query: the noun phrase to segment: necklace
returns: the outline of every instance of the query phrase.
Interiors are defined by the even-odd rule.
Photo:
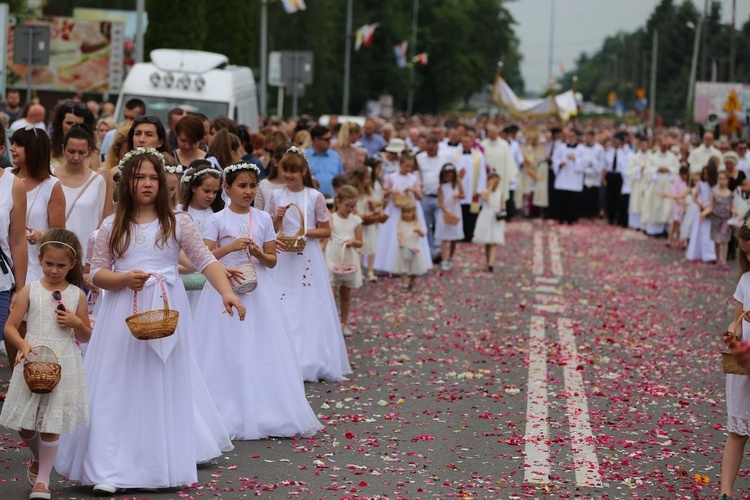
[[[150,227],[152,224],[158,220],[158,216],[157,218],[147,224],[143,227],[141,223],[137,223],[138,231],[135,240],[136,246],[143,246],[146,244],[147,240],[145,233]]]

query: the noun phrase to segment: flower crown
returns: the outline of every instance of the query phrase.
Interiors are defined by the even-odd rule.
[[[221,178],[223,175],[221,171],[212,167],[213,168],[206,168],[197,172],[190,174],[184,175],[181,180],[182,183],[190,183],[196,179],[204,174],[211,172],[218,174]]]
[[[285,155],[291,153],[296,154],[302,156],[306,163],[309,165],[309,163],[308,159],[302,150],[297,147],[293,145],[286,151]]]
[[[162,166],[164,165],[164,158],[162,154],[157,150],[153,148],[149,147],[139,147],[132,150],[125,154],[118,164],[118,168],[121,170],[123,169],[125,164],[132,159],[138,156],[149,154],[154,156],[160,161]]]
[[[746,228],[750,229],[750,217],[747,217],[745,220],[744,224]]]
[[[259,177],[261,174],[260,168],[256,165],[252,163],[246,163],[238,163],[230,165],[224,169],[225,175],[235,171],[244,170],[249,170],[254,171]]]
[[[171,174],[182,175],[184,171],[182,165],[172,166],[164,165],[164,169],[167,173]]]

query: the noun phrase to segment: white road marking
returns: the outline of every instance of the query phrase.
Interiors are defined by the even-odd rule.
[[[548,240],[550,255],[550,265],[552,274],[556,276],[562,276],[563,272],[559,243],[557,234],[554,232],[549,232],[548,236]]]
[[[560,342],[565,386],[567,394],[567,407],[566,412],[569,423],[571,438],[571,445],[574,457],[576,481],[579,486],[600,487],[602,483],[589,416],[589,412],[582,374],[577,369],[579,365],[577,354],[577,348],[572,326],[572,321],[568,318],[558,318],[558,333]]]
[[[560,294],[562,293],[558,286],[544,285],[537,285],[534,290],[536,293],[549,294]]]
[[[533,254],[532,271],[534,275],[540,275],[544,273],[543,241],[543,234],[539,231],[535,231],[533,239]]]
[[[537,283],[552,285],[559,284],[560,280],[560,278],[556,278],[540,277],[538,276],[534,278]]]
[[[531,317],[528,358],[529,366],[526,429],[524,440],[525,448],[524,481],[531,483],[549,483],[550,467],[550,448],[548,420],[548,410],[549,406],[547,386],[547,348],[545,344],[545,318],[540,316]]]

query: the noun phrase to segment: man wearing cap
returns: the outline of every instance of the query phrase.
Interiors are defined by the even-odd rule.
[[[464,241],[471,242],[473,237],[480,206],[480,194],[487,189],[487,175],[485,157],[479,150],[473,148],[473,137],[465,133],[461,140],[461,146],[453,157],[459,173],[459,178],[463,184],[465,196],[461,201],[464,235]]]
[[[365,122],[363,135],[360,137],[359,142],[363,145],[367,152],[367,156],[370,157],[378,156],[380,152],[387,143],[383,136],[376,132],[376,124],[374,120],[369,117]]]
[[[399,158],[401,154],[406,148],[406,144],[404,140],[397,137],[391,139],[383,150],[382,158],[383,162],[383,176],[385,177],[399,170]]]
[[[313,142],[311,146],[304,152],[307,156],[311,173],[319,183],[319,190],[327,197],[332,197],[334,193],[332,181],[335,176],[343,173],[343,166],[340,157],[336,151],[330,149],[330,143],[332,136],[330,129],[321,125],[316,125],[309,131]]]
[[[506,203],[506,212],[507,210],[507,204],[510,198],[510,186],[512,182],[515,182],[519,174],[519,168],[511,151],[510,144],[505,139],[500,136],[498,127],[490,122],[486,127],[487,137],[481,143],[485,152],[485,156],[488,168],[492,170],[500,176],[500,188],[503,194],[503,198]]]
[[[443,166],[447,163],[451,163],[451,160],[445,158],[439,154],[439,141],[437,137],[433,136],[429,136],[426,141],[425,150],[417,154],[415,158],[422,175],[422,184],[423,197],[421,202],[427,227],[427,234],[433,260],[434,264],[440,262],[440,241],[436,241],[434,237],[434,231],[437,218],[440,214],[441,210],[439,205],[437,196],[440,185],[439,180],[440,172]]]
[[[714,156],[719,157],[720,163],[723,155],[714,145],[714,133],[706,131],[703,136],[703,143],[692,151],[691,152],[688,157],[688,162],[690,170],[690,174],[701,173],[703,169],[708,163],[709,159]],[[723,170],[723,163],[721,163],[719,170]]]
[[[659,151],[651,153],[646,163],[644,179],[642,214],[641,225],[647,234],[653,236],[666,235],[674,203],[671,199],[666,198],[677,175],[680,167],[679,160],[669,149],[669,141],[668,137],[662,137],[659,142]]]

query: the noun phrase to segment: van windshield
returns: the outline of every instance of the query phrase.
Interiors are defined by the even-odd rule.
[[[229,108],[228,103],[224,102],[207,101],[165,97],[161,96],[147,96],[131,94],[124,94],[121,101],[123,105],[118,114],[117,119],[118,123],[123,120],[124,103],[131,99],[136,98],[143,100],[147,107],[147,114],[158,116],[165,125],[169,110],[178,107],[185,109],[191,112],[197,112],[206,115],[210,120],[219,116],[228,116]]]

